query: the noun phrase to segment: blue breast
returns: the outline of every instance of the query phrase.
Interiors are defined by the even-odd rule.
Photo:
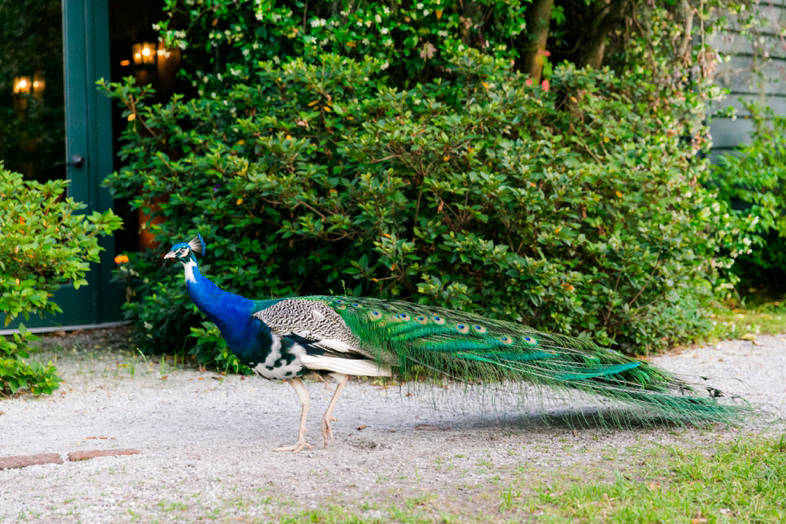
[[[252,316],[254,309],[254,302],[239,295],[222,290],[211,281],[199,273],[198,269],[194,268],[195,282],[187,281],[187,287],[192,300],[203,313],[219,328],[229,347],[242,363],[250,365],[263,361],[271,349],[272,339],[270,329],[263,323]]]

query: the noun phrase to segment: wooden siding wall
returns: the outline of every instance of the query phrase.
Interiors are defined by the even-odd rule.
[[[712,117],[710,121],[710,131],[713,139],[712,158],[720,154],[731,152],[737,144],[749,142],[753,124],[742,102],[756,102],[771,107],[776,114],[786,115],[786,37],[779,35],[786,26],[786,0],[760,0],[755,8],[756,22],[752,31],[755,36],[741,34],[741,22],[732,19],[727,29],[712,36],[710,43],[724,56],[729,56],[729,61],[720,63],[715,75],[716,84],[731,91],[727,98],[710,112],[732,105],[738,110],[736,119]]]

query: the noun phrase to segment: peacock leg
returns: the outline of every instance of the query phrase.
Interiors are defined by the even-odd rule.
[[[300,378],[295,378],[286,381],[293,387],[298,397],[299,403],[301,407],[301,415],[298,439],[294,445],[276,448],[272,451],[291,451],[295,454],[305,448],[303,447],[313,448],[305,439],[307,418],[310,402],[308,391]]]
[[[326,449],[328,446],[329,441],[333,439],[333,435],[330,422],[335,419],[332,416],[332,412],[336,405],[339,397],[349,379],[349,375],[338,373],[332,373],[331,375],[338,383],[335,391],[322,420],[322,431]]]

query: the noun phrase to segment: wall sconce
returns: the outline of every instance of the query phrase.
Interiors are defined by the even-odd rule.
[[[35,73],[33,78],[32,89],[33,95],[37,98],[42,98],[46,85],[43,75],[39,72]]]
[[[132,46],[132,53],[134,64],[135,66],[145,65],[145,66],[154,64],[156,52],[156,44],[146,42],[144,43],[137,43]]]
[[[25,76],[15,77],[13,81],[13,94],[18,95],[25,95],[30,94],[32,85],[30,78],[31,77]]]

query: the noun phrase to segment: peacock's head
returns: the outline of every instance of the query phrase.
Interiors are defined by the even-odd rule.
[[[199,233],[192,240],[187,243],[180,243],[174,244],[169,252],[163,257],[166,259],[172,258],[186,264],[197,257],[192,253],[198,253],[204,255],[206,248],[204,241]]]

